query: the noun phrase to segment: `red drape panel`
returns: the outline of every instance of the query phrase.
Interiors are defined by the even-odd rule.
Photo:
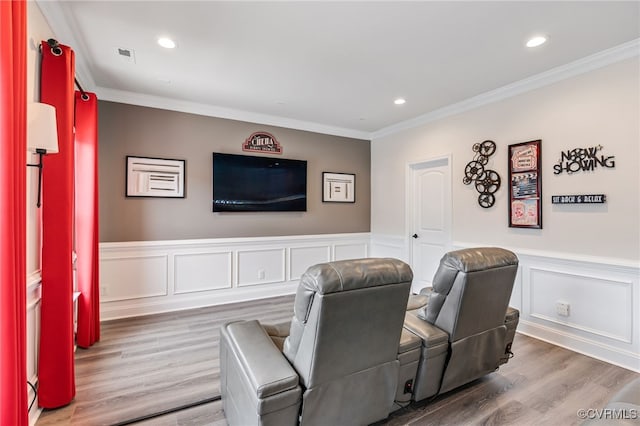
[[[27,46],[26,27],[26,3],[22,1],[0,1],[0,230],[0,425],[28,425],[26,370],[26,184],[26,51]]]
[[[47,43],[42,41],[41,86],[41,102],[56,106],[59,153],[43,156],[42,233],[42,279],[41,324],[39,367],[39,405],[45,408],[56,408],[70,403],[75,396],[73,320],[73,272],[72,268],[74,197],[74,147],[73,128],[74,106],[74,53],[68,46],[60,45],[61,54],[57,57]]]
[[[97,99],[94,93],[86,93],[86,97],[77,90],[75,96],[75,217],[76,240],[75,244],[77,257],[76,264],[77,288],[81,293],[78,303],[78,317],[76,343],[81,347],[88,347],[100,339],[99,306],[99,261],[98,244],[99,240],[98,227],[98,164],[97,157],[98,153],[97,110]]]

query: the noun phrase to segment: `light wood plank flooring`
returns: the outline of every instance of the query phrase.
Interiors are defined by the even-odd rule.
[[[102,340],[88,350],[77,349],[76,358],[76,398],[70,405],[56,410],[45,410],[36,425],[109,425],[209,398],[219,394],[219,364],[218,353],[219,331],[221,324],[233,319],[258,319],[265,322],[276,322],[291,319],[293,296],[254,301],[102,323]],[[470,384],[431,401],[420,402],[398,411],[379,425],[572,425],[581,423],[575,412],[581,408],[599,408],[621,387],[639,374],[518,334],[513,346],[516,356],[498,371]],[[219,401],[141,422],[136,425],[174,426],[226,425]]]

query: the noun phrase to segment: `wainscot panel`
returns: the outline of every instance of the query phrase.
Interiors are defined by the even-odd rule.
[[[166,296],[168,292],[168,269],[169,263],[167,254],[156,254],[151,253],[137,255],[100,257],[100,292],[102,301],[110,301],[145,298],[159,296]]]
[[[364,258],[368,257],[368,245],[363,243],[358,244],[339,244],[335,245],[334,250],[334,260],[340,260],[353,259]]]
[[[408,263],[410,258],[409,253],[409,241],[402,236],[380,235],[373,234],[371,238],[371,252],[373,257],[388,257],[400,259]]]
[[[175,293],[176,294],[213,290],[232,287],[232,257],[233,253],[229,251],[222,252],[207,252],[174,254],[174,271]]]
[[[271,249],[249,250],[239,250],[237,254],[238,275],[238,286],[259,285],[282,282],[286,281],[285,272],[286,248],[273,248]]]
[[[300,276],[310,266],[324,261],[366,257],[369,253],[370,233],[350,233],[300,236],[209,239],[107,243],[100,243],[101,293],[101,319],[105,320],[223,304],[295,293]]]
[[[583,273],[562,271],[529,267],[529,315],[534,318],[559,325],[569,327],[595,335],[631,344],[632,338],[632,329],[631,325],[632,311],[632,282],[628,280],[623,281],[591,276]],[[566,313],[558,313],[556,309],[556,303],[561,303],[568,307]]]
[[[294,247],[290,248],[290,279],[294,280],[298,280],[310,265],[326,262],[330,260],[331,247],[328,244],[323,246],[307,247]]]
[[[546,252],[506,247],[517,254],[520,264],[510,304],[521,311],[518,332],[564,347],[607,362],[640,372],[640,283],[640,265],[626,260],[575,255],[566,253]],[[481,244],[454,242],[454,249],[485,245]],[[568,305],[568,312],[563,312],[560,305]]]
[[[581,256],[568,253],[560,253],[503,247],[514,251],[520,260],[510,304],[521,311],[518,332],[640,373],[640,292],[640,264],[619,259]],[[410,237],[371,234],[371,251],[374,256],[389,256],[410,259]],[[474,247],[486,246],[486,243],[453,242],[452,250]],[[558,314],[558,304],[568,305],[568,316]],[[513,349],[517,357],[517,346]]]

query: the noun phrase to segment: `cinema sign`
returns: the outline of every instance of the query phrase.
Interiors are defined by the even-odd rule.
[[[282,149],[281,145],[272,134],[265,132],[255,132],[245,140],[242,146],[242,151],[253,152],[257,152],[275,154],[282,154]]]

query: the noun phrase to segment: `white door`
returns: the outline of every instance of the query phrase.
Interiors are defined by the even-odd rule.
[[[414,280],[412,286],[412,291],[417,294],[422,288],[431,286],[432,280],[443,254],[450,250],[451,242],[451,186],[450,163],[449,157],[410,165],[410,190],[406,192],[411,198],[407,204],[410,209],[411,221],[411,264],[414,274]]]

